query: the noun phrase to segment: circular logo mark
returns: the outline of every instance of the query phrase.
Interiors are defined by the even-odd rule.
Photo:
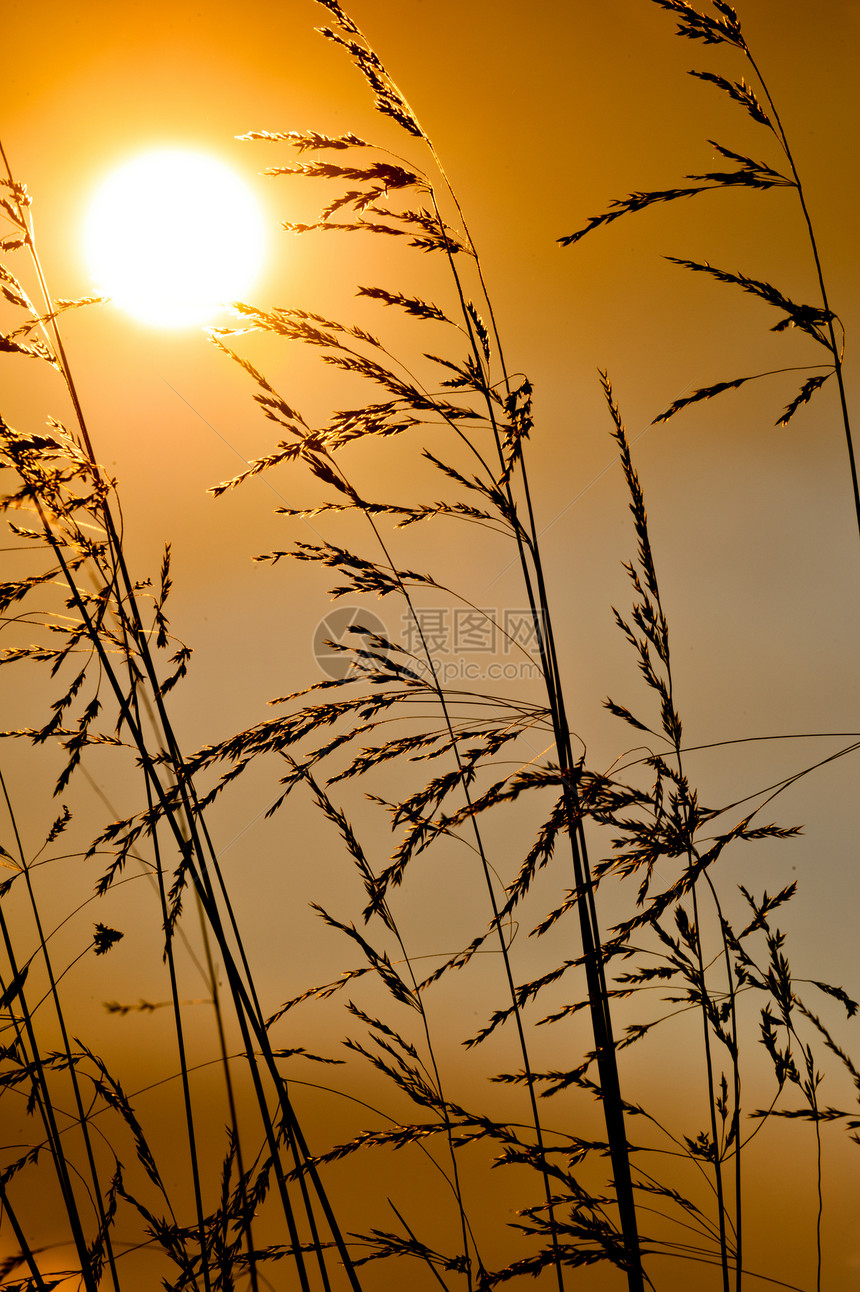
[[[388,637],[386,627],[373,612],[359,606],[348,605],[335,608],[319,622],[313,636],[313,654],[322,672],[331,679],[340,680],[361,674],[363,660],[354,656],[353,651],[368,646],[367,638],[362,634],[376,634]]]

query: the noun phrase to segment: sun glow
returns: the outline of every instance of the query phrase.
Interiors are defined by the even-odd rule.
[[[261,270],[265,247],[263,212],[249,187],[223,163],[203,153],[180,148],[164,148],[136,156],[109,174],[94,194],[84,224],[84,249],[97,290],[111,297],[115,305],[152,327],[179,328],[211,322],[226,303],[241,297],[253,285]]]

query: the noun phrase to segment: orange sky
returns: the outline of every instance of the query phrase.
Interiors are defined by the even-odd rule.
[[[458,194],[483,261],[510,369],[532,378],[537,418],[530,468],[570,690],[567,713],[593,767],[608,768],[633,740],[601,707],[606,694],[635,709],[642,697],[634,659],[611,620],[631,599],[621,565],[636,549],[596,370],[610,369],[642,478],[674,646],[679,701],[689,745],[793,733],[850,733],[859,727],[857,652],[860,556],[835,393],[828,388],[783,431],[772,425],[804,375],[770,378],[645,432],[656,413],[693,388],[761,370],[819,361],[804,337],[768,332],[776,316],[765,305],[665,263],[666,254],[702,260],[772,282],[794,300],[814,300],[813,268],[793,193],[717,193],[627,218],[564,250],[556,242],[628,191],[671,186],[714,165],[709,139],[754,156],[768,151],[754,125],[712,88],[683,75],[692,66],[742,74],[723,54],[674,38],[671,16],[642,0],[599,6],[556,0],[356,0],[353,11],[430,133]],[[278,221],[311,219],[321,199],[296,179],[262,179],[262,168],[294,160],[276,146],[235,142],[248,129],[352,131],[407,152],[411,142],[372,114],[365,88],[342,56],[312,31],[326,16],[311,1],[12,3],[4,9],[3,147],[33,196],[36,229],[53,294],[67,298],[90,291],[80,251],[80,222],[94,184],[114,164],[148,145],[200,146],[231,162],[259,194],[272,228],[273,259],[254,303],[300,307],[364,325],[419,351],[435,342],[353,296],[356,284],[372,283],[438,300],[450,290],[431,258],[403,257],[369,239],[279,235]],[[187,750],[268,717],[267,700],[320,679],[310,643],[328,605],[324,575],[286,561],[274,570],[249,558],[314,536],[301,522],[273,517],[273,508],[318,500],[311,478],[283,472],[215,501],[204,491],[271,447],[274,434],[253,403],[253,384],[195,330],[159,334],[106,307],[74,314],[63,329],[99,455],[119,481],[129,551],[140,577],[156,573],[164,540],[174,543],[173,627],[195,650],[194,668],[173,699]],[[847,335],[848,398],[858,387],[852,344],[860,329],[856,71],[860,9],[848,0],[821,6],[748,0],[739,12],[781,112],[807,192],[831,295]],[[306,803],[271,828],[258,819],[276,793],[277,769],[260,769],[214,820],[236,884],[239,913],[253,927],[261,981],[272,1006],[343,968],[335,935],[318,933],[306,903],[339,899],[341,863]],[[806,826],[804,836],[737,857],[725,880],[774,889],[797,878],[801,891],[788,916],[799,974],[859,988],[855,927],[860,896],[854,816],[857,756],[806,778],[765,816]],[[739,745],[700,755],[695,765],[706,803],[742,797],[850,743],[826,738]],[[520,604],[509,554],[488,541],[406,533],[401,550],[406,566],[431,566],[485,608]],[[343,399],[316,356],[252,337],[245,351],[312,423]],[[860,1268],[860,1251],[847,1214],[849,1160],[841,1144],[830,1150],[827,1287],[848,1288]],[[166,1040],[157,1022],[102,1022],[103,980],[81,977],[81,1010],[118,1063],[129,1049],[149,1078]],[[3,417],[18,428],[65,416],[60,389],[26,360],[4,356]],[[426,482],[411,458],[385,443],[348,459],[364,496],[409,497]],[[32,834],[53,805],[36,758],[17,745],[0,754]],[[792,1196],[779,1237],[787,1262],[772,1273],[811,1286],[810,1200]],[[113,951],[111,996],[135,999],[152,991],[139,967],[159,964],[155,934],[141,933]],[[418,905],[403,914],[427,955],[450,935],[439,887],[429,882]],[[672,1107],[678,1053],[656,1046],[634,1071],[649,1096]],[[810,1145],[791,1135],[752,1169],[764,1181],[808,1169]],[[3,670],[7,723],[25,725],[35,697]],[[345,1023],[332,1012],[304,1020],[316,1046],[336,1047]],[[105,763],[92,780],[112,802],[130,790]],[[752,1250],[767,1263],[773,1221],[761,1219]],[[468,1086],[477,1080],[452,1039],[449,1049]],[[453,1026],[468,1032],[474,1012],[465,998]],[[401,613],[388,605],[374,607],[394,634]],[[352,530],[314,523],[334,543]],[[288,871],[282,830],[301,858]],[[92,788],[82,788],[81,813],[97,808]],[[694,1286],[666,1271],[664,1289]],[[368,1287],[399,1288],[394,1271]]]

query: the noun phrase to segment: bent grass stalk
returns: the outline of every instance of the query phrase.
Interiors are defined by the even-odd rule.
[[[712,147],[734,169],[687,175],[693,186],[637,193],[613,201],[606,212],[590,219],[584,227],[558,240],[562,246],[572,246],[593,230],[652,205],[685,199],[715,190],[744,188],[762,191],[785,187],[795,189],[809,240],[821,297],[821,306],[798,304],[771,284],[746,275],[718,269],[707,263],[669,257],[669,261],[737,288],[768,303],[784,315],[771,330],[800,329],[830,353],[830,370],[823,375],[809,375],[775,424],[784,427],[832,375],[836,376],[840,409],[847,450],[855,511],[860,535],[860,493],[843,370],[843,342],[837,339],[835,324],[841,321],[830,307],[816,236],[803,185],[778,111],[759,66],[744,37],[737,11],[724,0],[713,0],[717,18],[700,13],[683,0],[651,0],[655,5],[674,14],[678,20],[677,35],[710,46],[724,45],[739,51],[757,79],[762,99],[744,78],[737,82],[715,72],[690,71],[691,76],[716,86],[774,138],[788,165],[789,175],[710,140]],[[774,373],[759,373],[716,383],[679,399],[654,420],[664,422],[684,408]]]

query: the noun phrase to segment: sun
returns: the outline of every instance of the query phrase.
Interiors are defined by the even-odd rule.
[[[173,147],[149,151],[134,157],[111,172],[95,191],[84,224],[84,250],[98,292],[110,296],[115,305],[149,326],[164,328],[180,328],[212,322],[224,305],[243,296],[258,278],[264,260],[265,234],[262,211],[253,193],[243,180],[223,162],[203,152]]]

